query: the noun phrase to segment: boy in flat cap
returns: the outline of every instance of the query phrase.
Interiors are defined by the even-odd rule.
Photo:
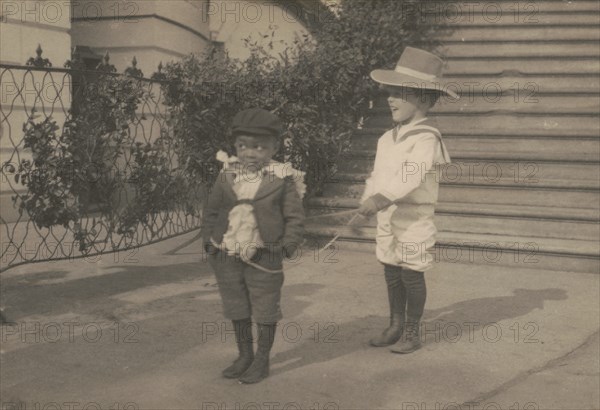
[[[283,258],[292,256],[303,240],[303,225],[304,213],[301,199],[305,190],[302,173],[293,169],[290,164],[277,163],[272,158],[279,148],[279,140],[283,132],[283,125],[277,116],[263,109],[253,108],[239,112],[233,119],[232,132],[235,139],[236,157],[229,157],[222,151],[217,154],[217,158],[225,164],[209,196],[207,205],[203,212],[202,235],[209,262],[214,269],[226,317],[232,320],[239,354],[233,364],[225,369],[222,374],[227,378],[237,378],[242,383],[257,383],[269,375],[269,355],[274,341],[276,324],[282,317],[280,306],[280,293],[284,278],[282,267]],[[251,317],[257,324],[258,331],[256,352],[254,354]]]
[[[450,158],[438,130],[427,118],[427,113],[442,93],[458,98],[452,90],[442,91],[439,80],[443,61],[436,56],[423,50],[407,47],[394,70],[375,70],[371,72],[372,79],[382,85],[389,95],[388,102],[395,126],[379,138],[373,172],[368,179],[358,212],[366,218],[377,214],[376,257],[383,265],[388,294],[390,313],[390,325],[378,336],[370,340],[370,344],[376,347],[391,346],[391,351],[397,353],[410,353],[420,348],[419,327],[426,299],[426,289],[424,272],[432,267],[432,256],[429,252],[435,243],[434,209],[438,196],[439,179],[436,174],[438,164],[450,163]]]

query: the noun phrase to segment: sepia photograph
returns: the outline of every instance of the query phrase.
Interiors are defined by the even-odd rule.
[[[0,410],[600,410],[600,0],[0,0]]]

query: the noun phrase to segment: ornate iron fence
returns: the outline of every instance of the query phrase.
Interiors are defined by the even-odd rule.
[[[31,58],[27,66],[0,64],[0,85],[2,92],[0,107],[0,241],[0,271],[24,263],[87,256],[130,249],[194,230],[199,227],[204,185],[188,175],[178,163],[179,153],[185,148],[179,142],[164,102],[164,89],[170,85],[161,79],[160,70],[151,79],[143,78],[134,63],[124,74],[116,74],[107,57],[95,70],[83,70],[76,60],[68,62],[65,68],[52,68],[38,48],[38,59]]]

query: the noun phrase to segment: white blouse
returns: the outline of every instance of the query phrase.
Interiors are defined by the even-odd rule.
[[[222,172],[236,172],[232,187],[238,200],[253,200],[264,178],[272,178],[272,174],[280,179],[290,175],[294,178],[296,189],[301,199],[305,195],[306,187],[304,180],[304,172],[292,168],[291,164],[272,161],[262,169],[253,172],[243,168],[236,156],[228,157],[224,151],[219,151],[216,158],[224,163]],[[217,245],[229,255],[238,255],[245,261],[250,260],[257,250],[264,246],[258,227],[252,203],[242,203],[235,205],[230,211],[228,219],[229,223],[228,229],[223,237],[222,243]]]

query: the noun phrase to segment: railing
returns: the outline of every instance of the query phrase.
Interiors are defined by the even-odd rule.
[[[91,71],[68,68],[53,68],[44,63],[38,51],[39,65],[32,58],[28,66],[0,65],[0,83],[2,99],[0,106],[0,271],[23,263],[72,258],[126,250],[188,232],[199,227],[200,205],[204,190],[203,185],[185,172],[185,167],[178,164],[179,154],[183,148],[178,142],[175,130],[164,102],[164,89],[168,84],[155,75],[153,79],[140,78],[141,72],[133,67],[123,75],[115,74],[106,57],[104,64]]]

